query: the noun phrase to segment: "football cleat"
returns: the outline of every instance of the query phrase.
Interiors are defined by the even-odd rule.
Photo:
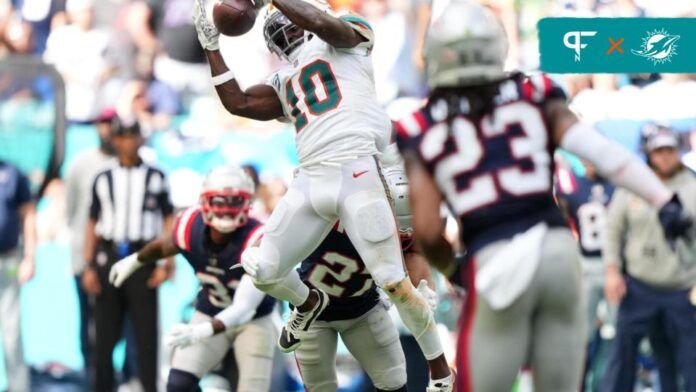
[[[282,328],[278,342],[278,346],[281,352],[288,353],[294,351],[300,346],[301,342],[300,335],[308,330],[311,324],[324,310],[328,306],[329,298],[325,292],[317,289],[310,290],[316,292],[319,298],[314,308],[307,312],[299,312],[295,307],[286,325]]]
[[[427,388],[426,387],[426,392],[456,392],[457,390],[455,386],[456,373],[452,368],[450,376],[445,379],[437,380],[431,380]]]

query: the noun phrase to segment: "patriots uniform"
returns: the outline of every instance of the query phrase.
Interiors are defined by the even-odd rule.
[[[610,201],[614,191],[614,186],[606,180],[599,178],[595,180],[584,177],[572,176],[569,183],[559,181],[556,187],[556,196],[568,212],[568,218],[571,228],[578,238],[581,252],[586,258],[600,258],[603,242],[603,230],[605,225],[607,205]]]
[[[327,321],[347,320],[356,318],[366,313],[380,301],[377,287],[349,238],[342,228],[334,228],[320,245],[307,259],[303,261],[298,269],[300,276],[309,286],[323,290],[330,296],[330,302],[326,309],[319,315],[318,320]],[[404,247],[404,252],[409,251],[408,247]]]
[[[553,165],[551,136],[542,114],[543,105],[549,99],[564,98],[564,93],[543,74],[527,77],[521,74],[516,74],[500,83],[491,112],[476,120],[468,113],[472,103],[462,95],[449,125],[447,121],[449,106],[445,101],[431,101],[422,109],[396,123],[397,143],[402,153],[412,150],[436,181],[452,211],[460,218],[462,239],[471,256],[488,244],[525,231],[540,222],[545,221],[550,226],[565,226],[565,222],[552,197],[552,183]]]
[[[242,252],[257,241],[262,235],[262,224],[254,219],[250,218],[247,224],[233,231],[231,240],[226,244],[222,246],[213,243],[209,238],[209,229],[204,221],[200,207],[196,206],[189,209],[180,214],[176,221],[173,235],[176,245],[193,268],[197,278],[201,284],[196,303],[196,310],[208,316],[214,316],[232,303],[236,287],[241,279],[244,272],[242,268],[229,269],[240,261]],[[254,314],[254,319],[267,315],[273,310],[275,299],[266,295]]]
[[[385,146],[391,125],[388,117],[377,101],[374,83],[372,60],[370,56],[374,40],[374,34],[368,22],[354,14],[346,14],[339,17],[348,22],[366,40],[353,48],[336,48],[314,36],[299,48],[296,61],[270,76],[268,82],[277,92],[286,117],[293,122],[297,132],[296,139],[297,153],[302,164],[314,163],[326,160],[337,160],[374,155]]]

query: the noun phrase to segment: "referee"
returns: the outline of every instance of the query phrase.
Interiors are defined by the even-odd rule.
[[[94,314],[96,330],[96,373],[94,390],[98,392],[115,391],[112,352],[123,331],[123,323],[127,311],[134,328],[137,351],[139,375],[145,391],[156,392],[158,341],[158,313],[157,286],[170,276],[172,260],[160,266],[149,265],[140,269],[120,289],[108,284],[108,273],[114,262],[138,250],[147,242],[171,230],[173,206],[170,201],[166,178],[161,171],[144,163],[137,153],[143,141],[138,124],[125,122],[117,118],[112,123],[111,134],[117,160],[94,178],[92,189],[92,198],[85,238],[85,255],[86,265],[82,281],[85,291],[95,298]]]

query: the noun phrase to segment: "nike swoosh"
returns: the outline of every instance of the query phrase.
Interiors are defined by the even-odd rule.
[[[354,172],[353,172],[352,176],[354,177],[352,178],[357,178],[368,172],[370,170],[363,170],[365,171],[356,172],[358,173]]]

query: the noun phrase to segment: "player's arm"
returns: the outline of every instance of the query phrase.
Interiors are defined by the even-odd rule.
[[[550,127],[555,144],[595,165],[600,173],[616,185],[625,188],[648,202],[659,209],[659,216],[667,239],[671,244],[678,237],[685,235],[692,223],[690,218],[685,212],[676,194],[669,190],[649,168],[634,155],[617,143],[606,138],[589,125],[580,123],[578,119],[562,99],[549,99],[544,108],[547,123]]]
[[[263,121],[276,119],[284,116],[282,105],[276,92],[270,85],[256,85],[251,87],[246,90],[242,90],[231,72],[227,66],[219,50],[206,50],[205,51],[208,58],[212,76],[216,91],[223,105],[228,112],[235,115]]]
[[[413,218],[414,239],[423,253],[432,265],[446,276],[449,277],[455,269],[453,246],[444,238],[444,223],[440,216],[440,206],[442,197],[430,174],[413,153],[407,151],[403,153],[406,171],[409,181],[409,197]]]
[[[164,258],[169,258],[179,253],[180,251],[175,242],[173,236],[168,235],[149,242],[139,251],[128,256],[116,262],[111,268],[109,275],[109,282],[119,288],[133,273],[146,264],[153,263]]]
[[[267,85],[259,85],[253,86],[246,90],[242,90],[236,80],[234,74],[227,66],[219,50],[219,31],[207,18],[205,14],[203,0],[195,0],[193,20],[198,36],[199,41],[205,52],[209,62],[213,83],[217,93],[225,109],[232,114],[257,120],[271,120],[284,116],[282,105],[274,89]]]
[[[368,39],[363,36],[354,29],[349,22],[335,17],[305,1],[301,0],[274,0],[272,5],[277,8],[292,22],[299,27],[315,34],[324,41],[337,48],[352,48]]]

